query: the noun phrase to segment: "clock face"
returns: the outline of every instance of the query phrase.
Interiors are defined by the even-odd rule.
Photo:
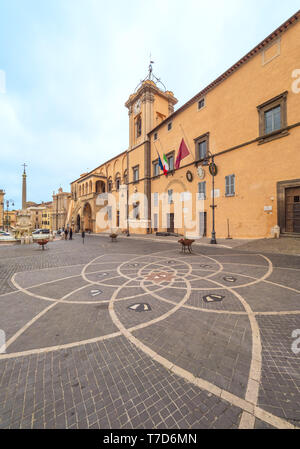
[[[138,99],[134,106],[134,110],[135,114],[139,113],[141,108],[141,101],[142,100]]]

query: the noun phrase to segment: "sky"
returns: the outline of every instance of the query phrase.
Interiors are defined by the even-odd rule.
[[[21,207],[22,178],[22,163],[27,163],[27,200],[36,202],[51,201],[53,192],[60,187],[70,192],[70,183],[86,172],[127,149],[129,136],[128,125],[128,112],[124,104],[141,80],[146,77],[150,58],[154,61],[153,72],[178,99],[177,109],[237,61],[299,9],[299,0],[164,0],[140,1],[134,0],[0,0],[0,188],[6,191],[5,199],[14,200],[16,209]]]

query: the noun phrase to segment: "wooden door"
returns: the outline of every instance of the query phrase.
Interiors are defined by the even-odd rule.
[[[167,223],[168,229],[167,227],[167,232],[174,232],[174,213],[169,213],[171,214],[167,214]]]
[[[286,232],[300,233],[300,186],[298,187],[290,188],[286,189],[285,194],[285,201],[286,223]]]
[[[205,237],[207,234],[207,213],[205,212],[199,212],[199,236],[201,237]]]

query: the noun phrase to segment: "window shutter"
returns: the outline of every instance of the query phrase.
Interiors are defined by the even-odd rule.
[[[225,195],[229,195],[229,178],[227,175],[225,178]]]

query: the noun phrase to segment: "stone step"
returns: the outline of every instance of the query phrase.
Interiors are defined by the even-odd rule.
[[[280,234],[280,238],[283,237],[288,238],[286,237],[293,238],[300,238],[300,233],[291,233],[285,232]]]

